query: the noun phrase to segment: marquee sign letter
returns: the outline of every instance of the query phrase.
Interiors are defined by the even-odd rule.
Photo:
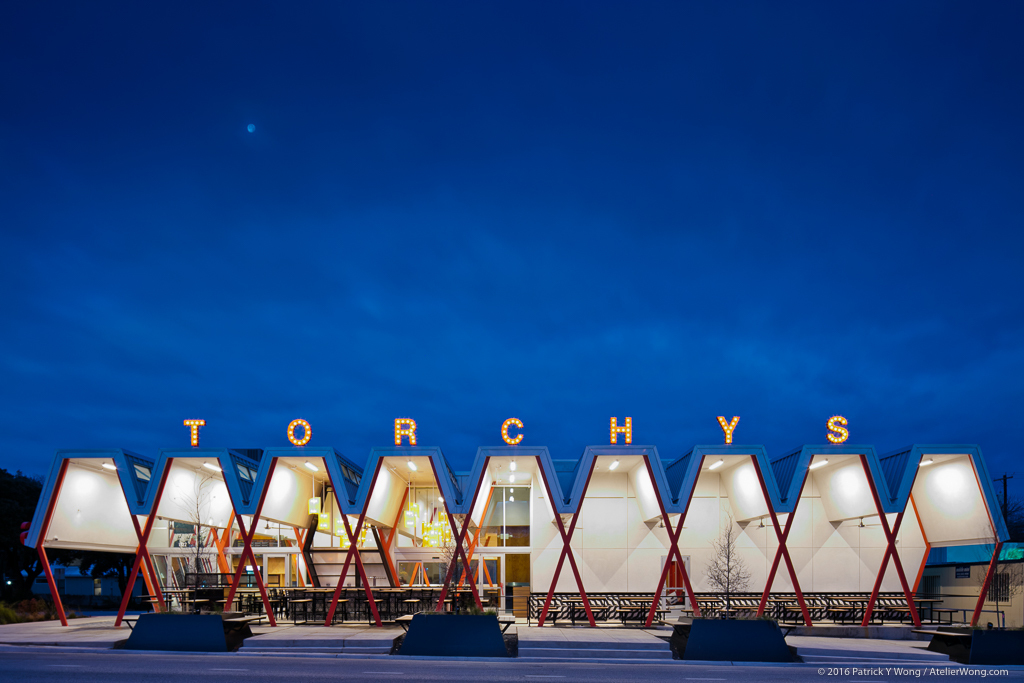
[[[183,421],[184,426],[190,427],[191,437],[191,447],[197,447],[199,438],[198,435],[199,427],[205,426],[205,420],[201,419],[187,419]]]
[[[725,438],[724,443],[727,444],[732,444],[733,433],[740,419],[740,416],[733,416],[731,422],[726,422],[724,416],[718,416],[717,420],[723,430]]]
[[[303,446],[307,444],[311,437],[311,427],[309,422],[303,419],[296,419],[289,423],[287,430],[287,436],[289,441],[296,446]],[[300,439],[295,438],[295,428],[299,426],[303,427],[304,431],[303,437]]]
[[[834,415],[827,422],[827,430],[828,428],[827,439],[834,444],[839,444],[845,442],[849,436],[849,431],[845,427],[848,423],[847,419],[840,415]]]
[[[416,434],[415,436],[416,425],[415,421],[409,418],[399,418],[394,420],[394,429],[395,445],[402,445],[402,436],[407,436],[409,440],[409,445],[416,446]],[[405,429],[401,425],[409,425]]]
[[[520,419],[512,417],[514,418],[509,418],[502,423],[501,430],[501,435],[504,442],[510,445],[518,445],[523,439],[523,433],[518,434],[515,438],[510,438],[508,431],[510,426],[516,426],[521,430],[525,427]]]
[[[625,436],[625,443],[630,445],[632,440],[631,417],[626,417],[625,422],[623,426],[617,426],[617,417],[610,417],[610,444],[617,444],[617,437],[618,433],[623,433]]]

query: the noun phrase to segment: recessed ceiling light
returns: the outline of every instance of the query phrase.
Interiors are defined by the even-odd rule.
[[[919,467],[927,466],[934,463],[934,460],[931,458],[926,459],[928,460],[924,460],[919,463]]]
[[[116,471],[116,466],[112,464],[108,463],[102,463],[102,467],[108,470]]]
[[[314,472],[318,472],[318,467],[307,460],[305,463],[304,461],[304,466],[308,469]]]
[[[720,460],[709,466],[709,470],[714,470],[724,464],[724,460],[720,459]]]
[[[609,466],[609,470],[614,470],[619,466],[620,462],[619,460],[616,460]]]
[[[412,461],[410,459],[407,463],[408,468],[412,471],[417,471],[417,467],[416,464]]]
[[[222,472],[221,468],[216,465],[212,464],[208,462],[204,462],[203,466],[208,469],[213,470],[211,471]]]
[[[827,464],[829,460],[825,459],[814,463],[809,466],[809,470],[813,470],[821,467]]]
[[[516,471],[517,465],[515,460],[512,460],[509,466],[510,470],[512,471]]]

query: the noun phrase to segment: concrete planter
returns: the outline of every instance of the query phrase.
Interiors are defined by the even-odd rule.
[[[224,623],[220,614],[195,615],[188,614],[149,613],[140,615],[123,649],[204,652],[228,652]]]
[[[509,657],[496,615],[459,615],[434,613],[415,614],[397,655],[484,657]]]
[[[1024,631],[1018,630],[987,630],[977,629],[972,632],[970,651],[969,664],[1000,665],[1024,665]]]
[[[675,657],[686,660],[705,661],[780,662],[796,662],[776,622],[762,619],[749,620],[694,619],[692,624],[675,624],[670,644]]]

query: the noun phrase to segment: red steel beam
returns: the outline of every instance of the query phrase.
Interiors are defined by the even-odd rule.
[[[325,621],[325,627],[331,626],[350,563],[354,554],[359,555],[356,540],[364,522],[368,504],[373,492],[384,458],[378,458],[373,475],[369,484],[366,498],[354,529],[354,534],[350,536],[350,546],[346,555],[346,559],[332,597],[331,603],[328,609]],[[369,604],[376,615],[376,604],[371,597]],[[339,500],[339,509],[348,528],[347,517],[341,508]],[[373,595],[367,585],[368,595]],[[335,489],[335,496],[338,501],[337,489]],[[378,614],[377,625],[381,625]],[[357,559],[357,567],[361,561]]]
[[[787,543],[788,535],[795,517],[796,505],[787,520],[785,532],[781,530],[777,515],[771,502],[764,477],[756,457],[751,455],[752,462],[756,472],[779,544],[768,581],[758,609],[757,616],[762,615],[778,565],[779,554],[785,559],[797,599],[807,626],[812,626],[810,614],[800,587],[794,566],[788,551]],[[804,486],[806,482],[807,471],[805,471],[804,480],[798,492],[797,505]]]
[[[68,466],[68,459],[64,458],[62,461],[51,497],[41,527],[36,547],[47,581],[56,610],[62,626],[68,626],[67,620],[56,584],[49,563],[44,547],[44,542],[55,508]]]
[[[276,622],[260,569],[258,565],[251,545],[273,476],[276,468],[277,458],[271,460],[268,472],[255,513],[252,517],[250,528],[247,532],[242,515],[235,512],[235,516],[243,541],[243,551],[225,605],[232,606],[233,600],[240,583],[242,571],[246,563],[247,555],[252,563],[256,580],[270,625],[276,627]]]
[[[136,557],[129,575],[126,587],[115,623],[115,627],[119,627],[124,617],[130,597],[132,593],[136,577],[139,570],[141,561],[148,556],[147,543],[157,516],[160,501],[174,458],[168,458],[165,462],[164,469],[156,490],[152,507],[149,514],[142,534],[139,538],[141,552],[136,552]]]
[[[896,537],[904,516],[905,511],[898,513],[892,529],[890,529],[886,515],[883,508],[865,455],[861,453],[860,458],[862,465],[887,542],[886,548],[874,587],[865,610],[862,626],[867,626],[870,622],[889,558],[891,556],[904,592],[913,622],[916,628],[920,628],[921,622],[898,554],[895,547]],[[911,491],[914,486],[911,482]]]
[[[537,625],[542,627],[549,609],[564,560],[568,557],[580,594],[591,627],[596,627],[596,622],[571,549],[570,542],[582,509],[583,501],[596,465],[597,455],[593,459],[584,486],[579,499],[579,504],[575,513],[568,532],[564,529],[564,524],[558,511],[550,485],[541,466],[540,456],[535,456],[538,464],[538,469],[544,482],[548,497],[563,544],[545,603]]]

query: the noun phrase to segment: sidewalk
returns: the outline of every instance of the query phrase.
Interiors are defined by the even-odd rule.
[[[672,629],[557,627],[541,627],[518,624],[512,628],[518,633],[520,659],[561,660],[608,659],[645,661],[672,660],[667,640]],[[285,655],[387,656],[395,637],[404,632],[400,627],[375,628],[362,625],[332,626],[304,625],[296,626],[285,624],[275,627],[264,624],[252,626],[254,637],[247,639],[238,654]],[[786,640],[808,664],[827,662],[858,664],[890,662],[906,664],[917,663],[949,664],[949,657],[927,651],[927,641],[826,637],[790,634]],[[114,629],[114,617],[104,616],[69,620],[69,627],[62,627],[58,621],[0,625],[0,645],[109,649],[118,641],[128,638],[131,632],[126,624]]]

